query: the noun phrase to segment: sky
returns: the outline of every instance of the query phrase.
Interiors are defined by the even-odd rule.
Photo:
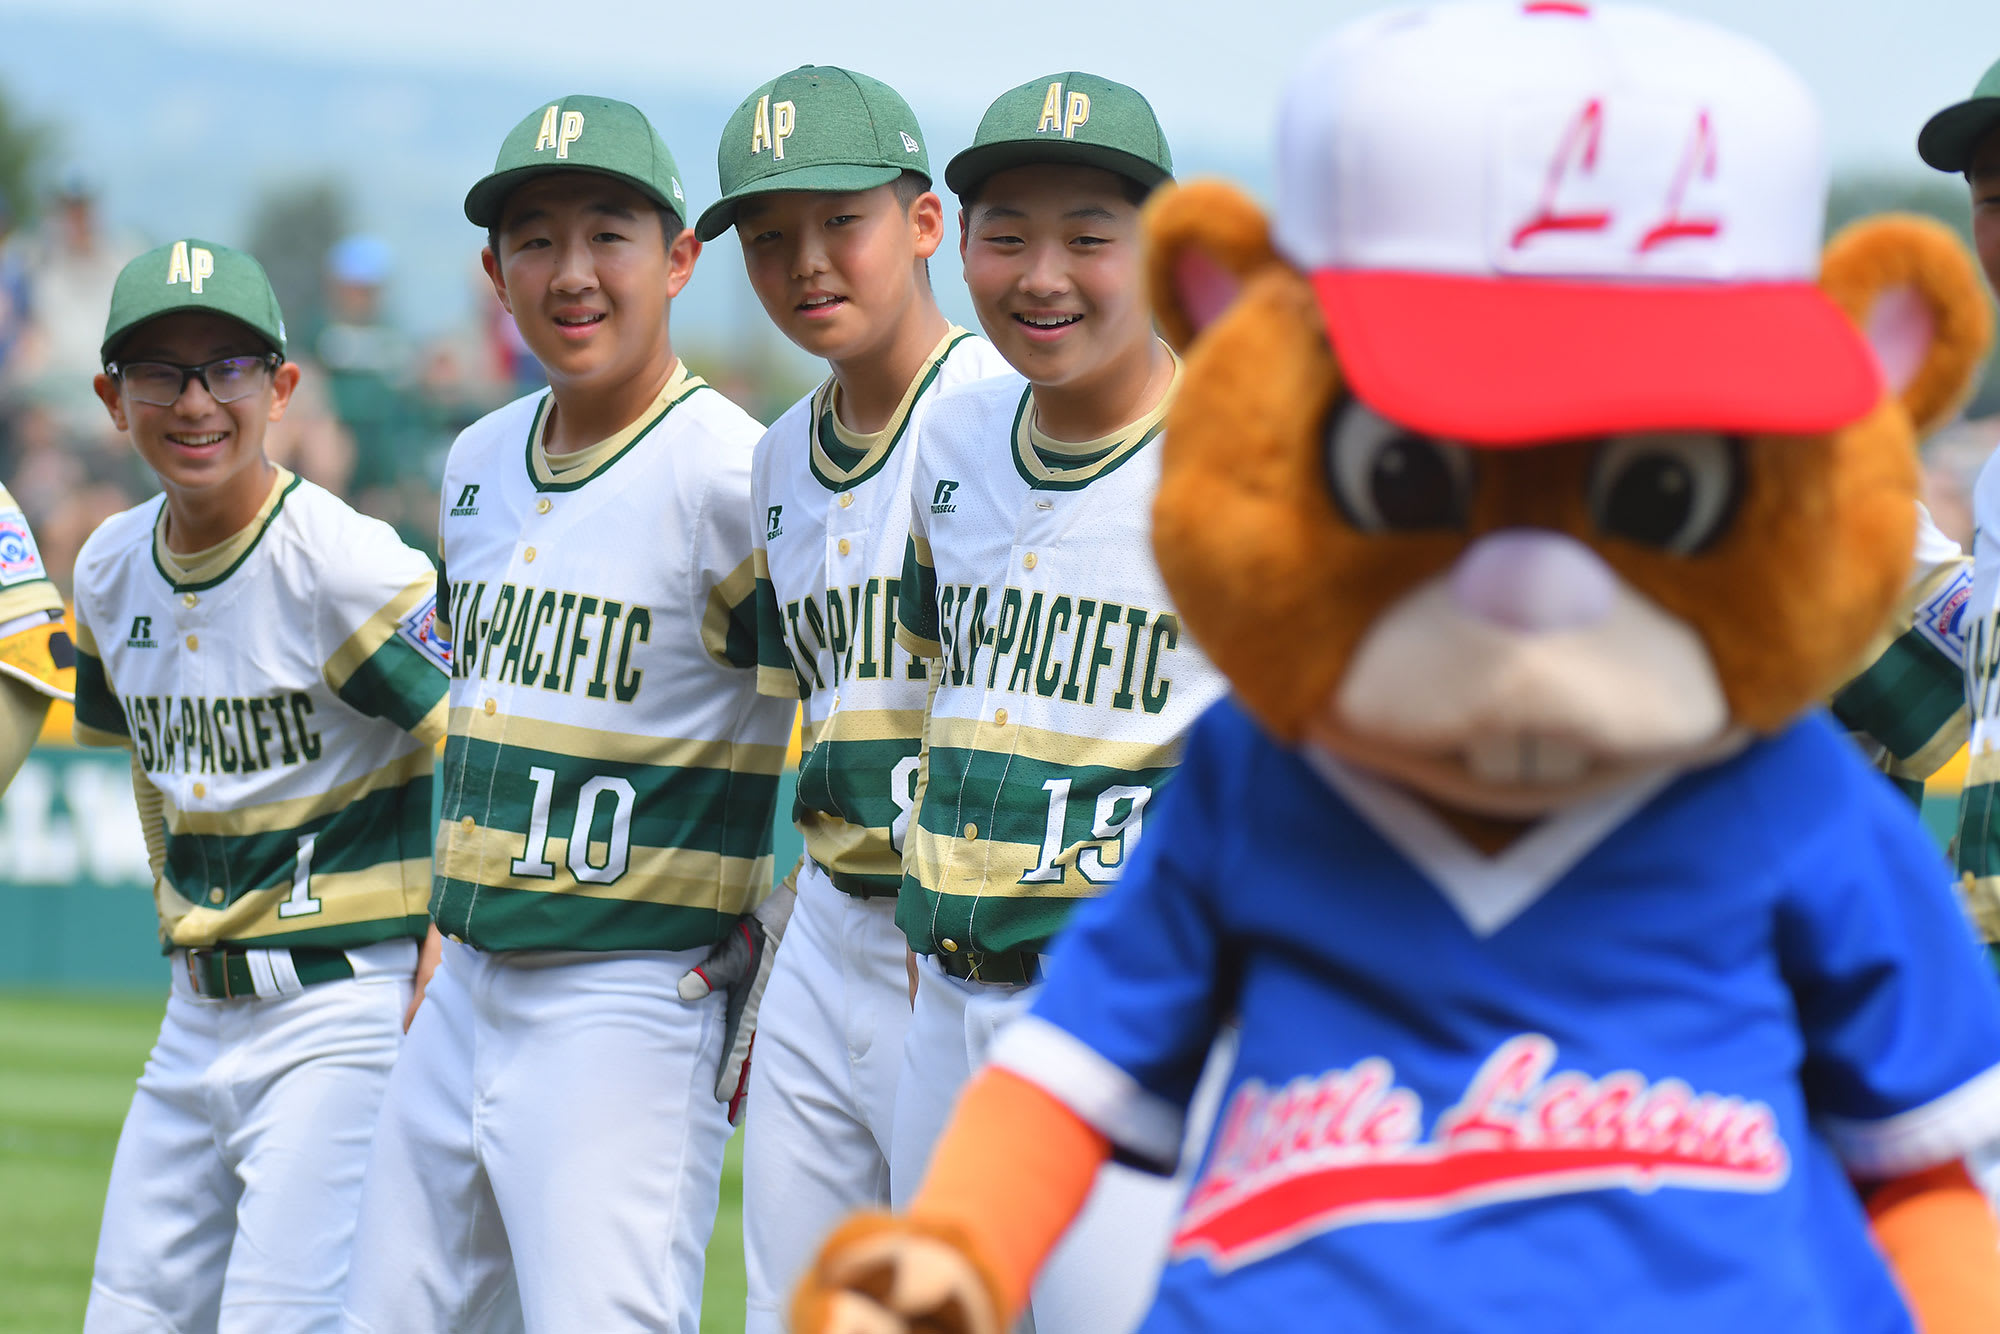
[[[240,240],[256,197],[285,183],[329,176],[349,188],[360,227],[381,234],[398,251],[401,314],[420,330],[436,330],[466,310],[480,236],[458,217],[456,205],[512,123],[543,99],[580,90],[628,98],[650,113],[674,148],[695,200],[714,196],[714,139],[737,100],[755,84],[803,62],[843,64],[887,79],[917,108],[939,169],[996,93],[1037,76],[1077,67],[1137,85],[1156,106],[1184,174],[1227,174],[1268,195],[1271,133],[1280,92],[1303,45],[1345,19],[1383,6],[1371,0],[1111,0],[1093,5],[918,4],[913,0],[745,0],[706,6],[657,0],[336,0],[335,4],[262,6],[227,0],[0,0],[10,39],[0,46],[0,87],[32,116],[61,127],[52,157],[77,162],[102,183],[107,214],[153,241],[172,231]],[[2000,3],[1995,0],[1662,0],[1664,7],[1717,21],[1760,39],[1798,69],[1820,101],[1835,167],[1920,175],[1913,138],[1931,112],[1964,96],[2000,50]],[[761,324],[727,236],[707,256],[686,304],[691,321],[748,339]],[[940,288],[948,314],[971,320],[948,257]]]
[[[1008,7],[964,3],[921,6],[906,0],[746,0],[704,7],[656,0],[594,0],[587,7],[551,0],[353,0],[313,6],[257,7],[234,0],[0,0],[0,12],[58,13],[102,18],[197,40],[213,49],[299,53],[376,68],[505,70],[565,86],[603,75],[734,97],[782,69],[808,62],[846,64],[885,77],[916,103],[973,112],[1005,87],[1059,68],[1082,67],[1144,87],[1173,132],[1256,151],[1266,140],[1279,90],[1302,42],[1352,16],[1383,6],[1370,0],[1170,0]],[[1821,98],[1838,158],[1868,160],[1903,155],[1928,112],[1963,95],[2000,51],[2000,6],[1989,0],[1665,0],[1664,7],[1731,25],[1765,42],[1799,69]]]

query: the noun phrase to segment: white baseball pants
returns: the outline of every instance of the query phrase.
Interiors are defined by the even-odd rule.
[[[375,1334],[445,1334],[525,1327],[529,1334],[617,1334],[621,1331],[698,1332],[705,1250],[717,1211],[720,1172],[730,1126],[713,1090],[723,1042],[723,994],[686,1004],[675,983],[706,951],[484,953],[448,942],[390,1082],[368,1171],[345,1310],[347,1330]]]
[[[854,1209],[888,1206],[890,1134],[904,1037],[911,1013],[904,937],[894,924],[894,899],[857,899],[836,889],[821,869],[808,860],[798,879],[798,899],[759,1012],[744,1130],[743,1202],[748,1334],[782,1334],[790,1295],[827,1234]]]
[[[349,951],[357,976],[270,998],[207,999],[195,994],[184,969],[177,966],[163,1022],[123,1126],[113,1164],[84,1324],[87,1334],[319,1334],[336,1329],[371,1136],[398,1047],[417,956],[415,942],[400,939]]]
[[[1128,1334],[1137,1327],[1150,1305],[1179,1210],[1215,1116],[1234,1052],[1234,1039],[1226,1036],[1213,1049],[1189,1112],[1181,1171],[1171,1180],[1107,1162],[1083,1209],[1040,1273],[1016,1334]],[[1000,1030],[1030,1007],[1039,988],[965,981],[947,976],[929,955],[918,959],[918,989],[897,1090],[891,1188],[899,1209],[913,1197],[966,1082],[983,1066]]]

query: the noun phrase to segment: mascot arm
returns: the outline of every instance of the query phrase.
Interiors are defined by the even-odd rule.
[[[829,1238],[794,1300],[791,1328],[799,1334],[997,1334],[1013,1327],[1041,1265],[1081,1209],[1110,1150],[1107,1139],[1034,1083],[1003,1069],[989,1068],[971,1083],[935,1152],[927,1177],[907,1216],[864,1215],[848,1221]]]
[[[2000,1228],[1986,1199],[1971,1180],[1961,1161],[1875,1184],[1864,1192],[1876,1239],[1899,1283],[1919,1329],[1925,1334],[1969,1334],[2000,1329]]]

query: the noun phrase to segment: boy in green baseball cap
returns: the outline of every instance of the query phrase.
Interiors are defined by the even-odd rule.
[[[894,917],[900,879],[899,826],[910,804],[926,691],[924,665],[892,644],[916,437],[929,406],[949,389],[1007,369],[988,343],[944,319],[931,289],[926,264],[945,234],[923,133],[905,100],[880,81],[841,68],[805,66],[755,88],[732,115],[716,151],[723,196],[702,214],[696,232],[706,239],[734,225],[750,281],[772,322],[798,346],[828,361],[829,377],[784,414],[758,444],[753,467],[760,690],[804,705],[806,749],[793,816],[806,842],[794,914],[762,1008],[744,1152],[744,1228],[749,1334],[781,1334],[783,1305],[821,1236],[852,1209],[888,1205],[890,1126],[909,1004],[905,946]]]
[[[1982,76],[1969,97],[1936,113],[1924,126],[1918,138],[1918,152],[1925,162],[1938,170],[1963,174],[1971,188],[1975,246],[1990,286],[2000,293],[2000,61],[1996,61]]]
[[[1990,457],[1973,487],[1973,588],[1961,620],[1966,648],[1965,676],[1971,715],[1971,760],[1961,795],[1957,836],[1954,842],[1955,866],[1971,909],[1996,966],[2000,968],[2000,758],[1990,748],[2000,732],[2000,692],[1994,688],[2000,671],[2000,525],[2000,467]],[[1938,170],[1962,174],[1970,187],[1974,246],[1990,287],[2000,295],[2000,62],[1995,62],[1981,77],[1969,97],[1934,114],[1920,132],[1917,145],[1922,160]],[[2000,1193],[2000,1165],[1990,1157],[1980,1173],[1990,1192]]]
[[[704,1252],[715,1215],[731,1110],[717,1095],[718,1070],[740,1067],[753,1017],[759,954],[783,924],[766,916],[777,791],[796,703],[759,698],[749,463],[761,426],[690,372],[671,346],[668,314],[700,255],[682,182],[668,147],[634,106],[576,95],[537,106],[505,137],[493,169],[467,192],[465,216],[489,233],[482,263],[551,384],[471,425],[451,447],[441,485],[439,607],[455,647],[431,904],[439,955],[376,1131],[346,1309],[351,1327],[381,1332],[461,1329],[502,1313],[536,1331],[692,1330],[699,1320]],[[727,941],[750,956],[738,994],[682,995],[679,982]]]
[[[255,258],[222,245],[188,237],[135,258],[116,278],[94,386],[112,419],[158,476],[164,495],[106,520],[84,545],[75,567],[77,741],[127,749],[153,871],[162,950],[171,956],[171,990],[160,1033],[123,1125],[105,1206],[84,1328],[323,1330],[337,1323],[370,1137],[402,1035],[423,936],[434,746],[444,733],[445,661],[432,627],[435,572],[387,527],[268,460],[263,439],[299,384],[275,295]]]
[[[1151,108],[1136,90],[1086,72],[1049,75],[1004,93],[985,113],[973,143],[946,166],[946,181],[959,196],[964,275],[982,326],[1016,372],[948,394],[925,419],[911,481],[912,514],[898,604],[898,642],[928,662],[936,684],[927,715],[920,804],[908,827],[897,920],[919,960],[895,1112],[891,1189],[900,1207],[913,1195],[958,1092],[1039,991],[1043,957],[1077,903],[1113,885],[1130,859],[1156,789],[1172,776],[1185,730],[1224,690],[1220,675],[1184,634],[1153,559],[1149,530],[1165,419],[1179,363],[1154,333],[1140,254],[1140,206],[1172,173],[1171,151]],[[1111,1168],[1039,1281],[1029,1303],[1037,1330],[1126,1330],[1138,1323],[1162,1260],[1178,1186],[1125,1168]]]

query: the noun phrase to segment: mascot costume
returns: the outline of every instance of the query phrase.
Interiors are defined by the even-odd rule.
[[[1914,436],[1962,398],[1987,323],[1972,270],[1948,235],[1906,219],[1872,223],[1819,251],[1826,178],[1816,114],[1799,80],[1758,46],[1707,25],[1643,9],[1539,0],[1398,10],[1348,26],[1315,51],[1284,100],[1275,220],[1230,187],[1199,184],[1155,202],[1147,218],[1155,309],[1188,368],[1168,429],[1154,544],[1186,623],[1235,688],[1192,732],[1184,765],[1120,886],[1076,915],[1033,1014],[1010,1027],[966,1096],[907,1215],[850,1219],[830,1240],[794,1305],[799,1334],[1001,1333],[1107,1157],[1172,1171],[1194,1082],[1221,1025],[1239,1019],[1242,1043],[1143,1331],[1930,1331],[2000,1331],[2000,1237],[1962,1159],[2000,1136],[2000,996],[1953,895],[1948,870],[1905,803],[1814,704],[1861,662],[1907,586],[1916,518]]]

